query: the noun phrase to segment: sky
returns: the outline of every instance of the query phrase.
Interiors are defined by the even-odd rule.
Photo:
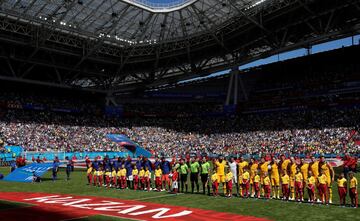
[[[171,3],[169,4],[173,3],[180,4],[178,3],[188,2],[188,0],[132,0],[136,2],[136,1],[139,2],[153,4],[158,4],[165,5]]]
[[[241,66],[238,69],[243,70],[250,68],[263,65],[286,60],[303,56],[307,55],[307,50],[303,48],[301,49],[294,50],[282,53],[275,55],[262,59],[257,60]],[[311,50],[311,54],[314,54],[331,50],[337,49],[343,47],[347,47],[353,45],[360,45],[360,35],[355,35],[352,40],[352,37],[345,38],[316,45],[313,46]],[[182,83],[194,81],[222,75],[229,73],[230,70],[226,70],[214,73],[204,77],[200,77],[183,81],[177,83]],[[172,0],[167,0],[170,1]]]
[[[162,3],[166,4],[166,3],[181,2],[185,2],[188,0],[135,0],[138,1],[146,1],[152,3]]]

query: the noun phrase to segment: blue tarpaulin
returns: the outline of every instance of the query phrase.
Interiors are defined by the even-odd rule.
[[[11,173],[8,175],[3,179],[4,181],[23,182],[32,182],[34,173],[35,173],[36,176],[40,177],[44,175],[47,171],[53,167],[53,163],[32,163],[32,164],[22,167],[16,169]]]
[[[120,144],[120,145],[128,150],[132,153],[133,153],[134,157],[144,156],[145,157],[151,157],[151,153],[143,148],[138,144],[135,142],[131,140],[126,136],[121,134],[108,134],[107,137],[108,138],[114,142],[116,142]]]

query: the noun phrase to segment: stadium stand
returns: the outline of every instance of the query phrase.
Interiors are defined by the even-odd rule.
[[[95,102],[81,102],[71,97],[50,98],[43,94],[39,96],[9,93],[2,94],[2,118],[0,122],[2,137],[8,145],[19,145],[30,151],[113,151],[117,149],[117,145],[106,138],[107,134],[114,133],[125,134],[153,153],[166,156],[183,155],[188,153],[203,154],[245,154],[256,155],[261,153],[314,154],[342,154],[346,152],[359,155],[360,148],[357,130],[360,113],[357,103],[360,78],[357,75],[359,67],[353,64],[350,69],[341,72],[336,68],[323,65],[326,60],[343,56],[345,49],[314,55],[312,59],[325,60],[312,68],[315,72],[305,71],[298,71],[297,66],[307,62],[307,57],[296,59],[279,64],[268,65],[248,71],[247,75],[254,74],[258,79],[250,93],[250,99],[241,104],[237,114],[230,117],[223,115],[223,107],[221,103],[192,100],[179,104],[181,97],[177,103],[135,103],[123,104],[124,114],[123,119],[104,117],[103,104]],[[351,56],[358,48],[352,47],[344,55]],[[188,84],[187,87],[198,88],[198,82]],[[279,67],[286,68],[287,72],[278,72]],[[167,96],[166,90],[161,92]]]

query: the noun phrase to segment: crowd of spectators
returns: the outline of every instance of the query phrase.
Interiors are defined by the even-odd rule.
[[[60,113],[48,111],[22,110],[16,109],[8,110],[0,120],[0,134],[6,145],[21,145],[28,151],[112,151],[123,150],[117,144],[106,138],[106,134],[113,133],[125,134],[145,148],[156,154],[167,156],[183,155],[187,153],[208,154],[249,154],[254,155],[266,153],[305,154],[340,154],[346,152],[353,154],[360,154],[360,146],[358,140],[357,123],[360,118],[360,110],[355,108],[344,110],[335,109],[261,114],[253,114],[228,117],[206,118],[202,117],[156,118],[132,118],[118,119],[86,114],[78,114]],[[165,105],[158,108],[166,108]]]

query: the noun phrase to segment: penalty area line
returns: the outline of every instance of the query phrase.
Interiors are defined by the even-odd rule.
[[[184,193],[180,193],[176,194],[172,194],[157,196],[149,197],[134,199],[135,200],[139,201],[152,199],[163,198],[169,197],[173,197],[181,195],[184,195]]]

